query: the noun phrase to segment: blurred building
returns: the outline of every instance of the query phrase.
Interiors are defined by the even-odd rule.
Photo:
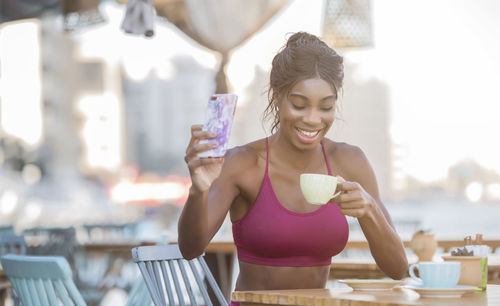
[[[269,79],[269,73],[257,67],[256,67],[253,81],[249,84],[244,93],[241,93],[239,98],[236,111],[229,143],[230,146],[242,145],[270,135],[270,129],[268,124],[262,122],[262,115],[268,103],[266,90],[267,90]]]
[[[487,202],[500,200],[500,175],[493,170],[487,169],[482,166],[474,160],[463,160],[449,168],[447,177],[443,188],[449,196],[466,198],[470,201],[474,202],[483,201]]]
[[[215,71],[201,67],[192,57],[175,57],[172,61],[174,78],[162,79],[151,73],[145,80],[136,82],[130,79],[122,72],[122,81],[124,104],[126,163],[137,165],[141,172],[153,172],[163,175],[169,174],[188,175],[183,159],[190,136],[190,125],[203,123],[205,116],[205,111],[208,98],[215,90]]]
[[[42,19],[41,44],[43,92],[45,140],[42,146],[47,152],[44,157],[44,163],[49,163],[46,168],[52,177],[75,176],[80,172],[78,168],[81,149],[81,140],[78,133],[79,121],[74,110],[75,98],[82,88],[88,88],[87,83],[80,80],[82,66],[77,61],[73,55],[75,51],[75,45],[70,36],[60,30],[56,20],[52,18]],[[88,77],[87,81],[93,79]]]
[[[356,65],[352,64],[345,60],[345,76],[343,93],[339,100],[340,102],[335,123],[328,135],[328,136],[337,141],[343,141],[361,148],[364,152],[374,169],[382,197],[387,198],[392,196],[392,144],[390,134],[390,99],[388,86],[381,81],[374,78],[364,80],[356,77]]]

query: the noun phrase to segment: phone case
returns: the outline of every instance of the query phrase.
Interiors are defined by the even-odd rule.
[[[211,157],[221,157],[225,155],[226,151],[235,110],[236,109],[237,95],[233,94],[216,94],[211,96],[208,102],[208,105],[206,117],[206,121],[203,127],[203,131],[208,131],[217,133],[217,137],[215,139],[201,140],[200,143],[207,143],[216,140],[218,143],[218,147],[199,153],[198,157],[202,158]]]

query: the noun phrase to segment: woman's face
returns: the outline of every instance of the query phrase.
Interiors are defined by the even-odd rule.
[[[302,149],[313,149],[322,140],[333,123],[335,115],[335,109],[337,98],[336,94],[327,82],[319,78],[302,80],[292,87],[288,95],[282,98],[279,105],[280,127],[280,134],[285,137],[295,146]]]

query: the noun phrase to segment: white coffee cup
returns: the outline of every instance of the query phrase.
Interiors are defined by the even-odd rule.
[[[300,175],[300,186],[302,193],[307,201],[312,204],[322,205],[327,203],[331,199],[339,195],[340,191],[336,193],[335,192],[338,182],[338,178],[334,176],[319,174],[305,173]]]

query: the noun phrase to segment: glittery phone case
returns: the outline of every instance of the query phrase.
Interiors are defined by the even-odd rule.
[[[225,155],[226,150],[235,110],[236,109],[237,95],[233,94],[215,94],[210,97],[208,104],[205,123],[203,127],[203,131],[209,131],[217,133],[217,137],[215,139],[205,140],[201,140],[200,143],[204,143],[211,142],[215,140],[218,142],[218,147],[199,153],[198,157],[202,158],[211,157],[221,157]]]

